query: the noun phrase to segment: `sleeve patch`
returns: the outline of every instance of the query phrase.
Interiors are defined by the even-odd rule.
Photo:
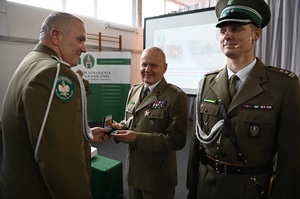
[[[65,76],[59,76],[57,82],[55,89],[55,95],[59,100],[63,102],[67,102],[74,96],[74,92],[75,88],[74,84],[69,77]],[[54,84],[54,79],[53,82]]]

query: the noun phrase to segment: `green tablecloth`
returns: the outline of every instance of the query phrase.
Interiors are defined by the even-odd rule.
[[[92,168],[91,171],[91,190],[93,197],[93,199],[122,199],[123,197],[123,185],[122,166],[122,162],[105,157],[104,156],[96,155],[96,156],[92,158],[91,163]]]

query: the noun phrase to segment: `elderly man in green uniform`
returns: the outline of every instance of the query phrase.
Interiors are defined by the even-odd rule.
[[[92,198],[90,190],[90,165],[91,151],[90,140],[101,142],[108,138],[104,133],[102,128],[97,127],[90,129],[86,122],[85,92],[83,84],[71,67],[77,65],[78,59],[82,52],[86,52],[86,31],[84,23],[78,18],[67,13],[56,12],[49,15],[44,22],[41,27],[39,44],[23,60],[14,74],[10,82],[5,96],[2,119],[3,141],[3,163],[0,186],[2,199],[17,198],[47,199],[54,198]]]
[[[119,134],[113,134],[115,140],[129,144],[128,154],[126,162],[126,178],[128,182],[130,199],[173,199],[177,182],[177,171],[176,150],[180,150],[185,146],[188,123],[188,105],[187,96],[181,89],[174,85],[167,83],[163,76],[167,69],[167,65],[165,55],[163,51],[156,47],[149,47],[142,52],[140,71],[143,82],[132,87],[128,96],[126,108],[125,119],[117,124],[112,125],[119,129],[129,129],[127,130],[118,130]]]
[[[294,73],[278,68],[264,65],[259,58],[254,56],[254,47],[261,34],[262,30],[268,23],[271,17],[269,6],[262,0],[219,0],[216,6],[216,12],[218,19],[217,27],[220,31],[220,46],[227,59],[227,64],[222,70],[206,74],[199,84],[199,90],[196,100],[195,129],[191,141],[187,175],[187,187],[189,191],[188,199],[263,199],[267,198],[278,199],[295,199],[300,197],[300,96],[299,79]],[[273,166],[274,159],[276,159],[276,174],[274,179]]]

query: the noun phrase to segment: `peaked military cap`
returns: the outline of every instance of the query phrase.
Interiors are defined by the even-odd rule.
[[[227,23],[234,22],[236,23],[247,24],[251,23],[255,25],[259,28],[263,28],[269,23],[271,16],[270,8],[269,7],[267,3],[263,0],[219,0],[217,4],[215,9],[217,18],[218,18],[218,22],[215,27],[220,27],[222,24]]]

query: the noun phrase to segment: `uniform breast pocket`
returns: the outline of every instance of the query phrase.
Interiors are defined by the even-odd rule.
[[[273,123],[275,118],[274,119],[274,114],[269,110],[242,110],[239,115],[239,120],[242,121],[252,123],[264,123],[268,124],[269,123]]]
[[[150,110],[150,113],[148,118],[151,119],[163,119],[164,111],[159,109],[154,109]]]
[[[165,124],[164,119],[164,110],[158,109],[151,109],[146,111],[144,119],[144,126],[148,128],[151,131],[159,131],[159,128],[164,128]]]
[[[134,105],[130,104],[127,104],[126,109],[126,113],[133,114],[134,110]]]
[[[275,135],[276,129],[277,127],[275,115],[273,114],[271,110],[243,110],[239,113],[238,120],[237,131],[239,132],[243,132],[247,133],[241,135],[247,135],[249,141],[253,141],[257,143],[261,143],[262,142],[267,143],[273,140],[273,138]]]
[[[219,107],[217,104],[207,103],[202,103],[200,107],[200,112],[202,116],[202,121],[204,125],[204,128],[206,132],[210,132],[211,128],[221,119],[220,116],[219,111]]]

